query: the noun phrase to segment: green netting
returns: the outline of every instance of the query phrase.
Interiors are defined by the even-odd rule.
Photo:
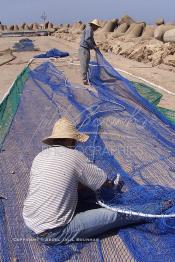
[[[136,88],[140,95],[141,95],[145,98],[150,102],[156,105],[159,104],[160,101],[163,96],[162,94],[154,90],[153,88],[142,83],[136,82],[132,82]]]
[[[10,91],[3,101],[0,105],[0,148],[12,121],[15,113],[16,113],[17,109],[19,104],[20,96],[23,90],[25,81],[28,79],[29,68],[27,65],[21,73],[17,78],[14,83]]]
[[[156,107],[171,121],[171,122],[175,124],[175,111],[168,109],[160,107]]]
[[[160,107],[158,105],[160,101],[163,96],[163,95],[155,90],[151,87],[141,83],[137,82],[132,82],[136,88],[140,95],[141,95],[145,98],[150,102],[156,105],[159,110],[173,123],[175,124],[175,111],[168,109]]]

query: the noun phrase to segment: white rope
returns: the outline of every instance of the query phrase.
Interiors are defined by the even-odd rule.
[[[144,217],[153,218],[166,218],[171,217],[171,218],[175,217],[175,214],[167,215],[161,214],[163,215],[153,214],[147,214],[140,212],[136,212],[129,210],[119,208],[115,207],[111,207],[107,205],[103,202],[100,199],[100,195],[98,191],[97,191],[96,195],[97,203],[101,206],[112,211],[118,212],[119,213],[123,213],[131,216],[132,215]],[[114,184],[114,188],[118,189],[117,188],[118,184],[119,186],[120,178],[120,174],[117,174],[117,175],[114,181],[113,180]]]
[[[107,205],[100,200],[98,199],[97,201],[100,206],[116,212],[134,216],[148,217],[153,218],[166,218],[170,217],[172,218],[174,217],[175,219],[175,214],[167,215],[159,215],[147,214],[140,212],[136,212],[129,210],[122,209],[115,207],[111,207]]]
[[[152,218],[175,218],[175,214],[163,215],[165,214],[160,215],[156,214],[158,215],[154,214],[147,214],[140,212],[136,212],[128,210],[122,209],[115,207],[111,207],[105,204],[101,201],[98,199],[97,201],[99,205],[112,211],[118,212],[119,213],[123,213],[125,214],[138,216]]]
[[[140,80],[145,82],[153,86],[162,90],[167,93],[172,95],[175,96],[175,93],[172,92],[166,89],[159,85],[157,85],[141,77],[135,75],[124,70],[117,68],[114,69],[116,70],[129,75]]]

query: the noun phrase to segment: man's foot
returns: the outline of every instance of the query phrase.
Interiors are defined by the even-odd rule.
[[[88,85],[88,83],[89,85],[88,80],[83,80],[83,84],[86,85]]]

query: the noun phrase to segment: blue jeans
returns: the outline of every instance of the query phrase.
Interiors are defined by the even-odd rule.
[[[104,233],[108,232],[113,229],[117,229],[126,226],[138,223],[143,223],[150,222],[150,219],[133,215],[129,216],[125,214],[118,213],[107,209],[96,206],[95,209],[88,210],[81,212],[78,211],[74,216],[71,222],[65,226],[57,228],[50,230],[45,234],[45,233],[38,235],[39,240],[44,243],[50,245],[54,244],[69,243],[75,241],[89,241],[91,238],[100,236]],[[164,208],[162,204],[152,203],[143,205],[143,209],[150,213],[161,214]]]

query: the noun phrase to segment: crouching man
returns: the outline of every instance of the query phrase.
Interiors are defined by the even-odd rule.
[[[101,207],[77,212],[78,192],[78,187],[80,183],[95,192],[102,187],[112,187],[111,182],[107,180],[107,175],[99,168],[90,162],[84,154],[74,149],[77,141],[82,143],[88,140],[88,135],[78,132],[71,122],[65,118],[61,118],[56,123],[53,129],[52,135],[42,141],[51,146],[38,154],[35,158],[32,165],[30,175],[30,183],[27,197],[25,200],[23,210],[23,216],[25,223],[33,235],[46,244],[51,244],[68,243],[73,241],[95,237],[114,228],[116,228],[139,222],[143,222],[143,218],[134,216],[130,217]],[[156,206],[158,213],[162,211],[162,207]],[[83,194],[86,195],[86,190]]]

